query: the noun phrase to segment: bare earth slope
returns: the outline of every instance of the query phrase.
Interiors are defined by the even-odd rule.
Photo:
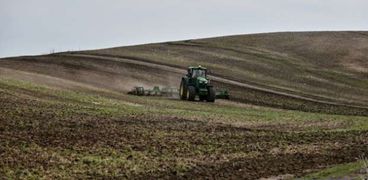
[[[84,53],[132,58],[184,68],[189,64],[200,64],[208,67],[213,70],[213,74],[230,79],[272,89],[318,98],[322,98],[354,104],[368,104],[368,87],[368,32],[322,32],[302,33],[278,33],[234,36],[217,38],[185,41],[165,43],[90,51]]]
[[[233,100],[253,104],[306,111],[342,114],[367,114],[368,92],[367,51],[368,37],[366,32],[318,32],[306,33],[277,33],[235,36],[185,41],[154,44],[79,52],[61,53],[53,55],[34,57],[24,57],[5,59],[0,62],[0,67],[41,74],[83,83],[89,85],[125,92],[136,85],[142,85],[148,87],[155,85],[171,86],[178,87],[181,75],[185,73],[185,68],[189,65],[201,64],[211,69],[213,82],[219,87],[230,88]]]
[[[114,48],[90,51],[68,52],[39,56],[27,56],[0,59],[0,177],[11,179],[86,179],[91,178],[112,179],[132,178],[189,179],[202,178],[243,179],[290,177],[298,178],[329,167],[340,173],[330,177],[347,177],[366,176],[360,172],[368,153],[368,84],[367,59],[368,37],[366,32],[314,32],[310,33],[277,33],[235,36]],[[231,101],[218,100],[214,103],[190,102],[167,98],[130,96],[125,93],[134,86],[141,85],[148,87],[156,85],[177,87],[188,65],[199,65],[210,67],[212,81],[216,87],[230,88]],[[323,171],[308,177],[329,178]]]

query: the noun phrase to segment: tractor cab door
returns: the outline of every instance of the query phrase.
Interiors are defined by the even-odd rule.
[[[192,85],[194,81],[193,80],[193,69],[192,68],[188,68],[187,73],[187,75],[186,75],[188,78],[188,85]]]
[[[192,69],[188,69],[187,71],[187,75],[186,76],[190,78],[192,77]]]

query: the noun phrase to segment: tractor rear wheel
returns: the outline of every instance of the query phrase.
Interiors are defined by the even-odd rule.
[[[194,101],[195,99],[196,94],[195,87],[191,86],[188,86],[187,92],[188,96],[187,96],[189,101]]]
[[[215,102],[215,97],[216,95],[214,90],[213,87],[208,87],[208,88],[207,102]]]
[[[180,99],[182,100],[186,100],[188,98],[187,95],[187,89],[186,84],[182,79],[180,86],[179,94],[180,92],[179,96],[180,94]]]

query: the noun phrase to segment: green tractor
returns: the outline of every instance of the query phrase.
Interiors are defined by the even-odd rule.
[[[215,102],[216,93],[213,87],[210,83],[210,81],[207,77],[207,69],[203,67],[199,66],[197,67],[189,67],[186,76],[182,77],[180,88],[179,93],[180,91],[180,98],[181,100],[185,100],[194,101],[196,97],[197,96],[198,96],[200,101]]]

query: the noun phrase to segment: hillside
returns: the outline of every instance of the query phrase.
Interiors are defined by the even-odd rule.
[[[313,98],[345,103],[366,105],[368,101],[368,80],[368,51],[368,33],[364,32],[316,32],[314,33],[279,33],[236,36],[156,44],[119,48],[115,48],[84,52],[90,54],[114,56],[137,59],[184,68],[189,64],[200,64],[212,69],[213,74],[233,80],[276,90]]]
[[[149,178],[178,179],[208,178],[243,179],[289,177],[337,178],[365,176],[360,169],[366,168],[368,128],[368,32],[290,32],[233,36],[112,48],[107,49],[5,58],[0,60],[0,177],[37,179],[74,178],[130,178],[145,179]],[[200,65],[210,68],[212,82],[216,87],[229,88],[232,100],[219,100],[214,103],[191,102],[183,101],[174,98],[129,96],[126,92],[135,86],[151,87],[155,85],[178,87],[187,65]]]
[[[77,52],[69,52],[37,57],[24,57],[14,58],[10,61],[1,61],[1,67],[14,69],[75,81],[87,84],[125,92],[136,85],[152,86],[157,85],[179,87],[180,79],[187,66],[200,64],[209,68],[215,84],[219,87],[224,87],[231,90],[232,99],[236,101],[281,108],[301,110],[305,111],[344,114],[362,114],[367,115],[368,91],[368,76],[367,45],[368,37],[366,32],[324,32],[304,33],[278,33],[235,36],[154,44]]]

